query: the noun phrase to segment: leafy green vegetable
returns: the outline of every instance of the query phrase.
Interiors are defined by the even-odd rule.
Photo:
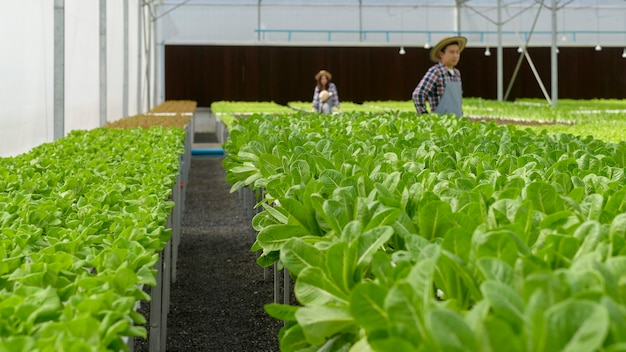
[[[301,111],[278,115],[258,114],[237,121],[232,127],[223,164],[233,191],[246,187],[263,195],[256,204],[262,210],[252,219],[259,236],[252,249],[261,252],[258,262],[264,266],[276,263],[288,269],[295,280],[296,306],[267,306],[270,315],[288,322],[279,336],[283,350],[343,350],[360,348],[366,351],[411,350],[537,351],[618,349],[626,342],[619,332],[626,320],[625,284],[626,264],[623,259],[626,248],[624,142],[616,144],[589,137],[480,122],[452,116],[414,115],[411,107],[368,112],[344,112],[326,120]],[[571,122],[584,126],[582,115],[571,106],[565,111],[537,108],[535,103],[520,102],[511,107],[510,115],[537,114],[534,121]],[[477,103],[476,111],[495,113],[487,101],[468,99],[468,111]]]

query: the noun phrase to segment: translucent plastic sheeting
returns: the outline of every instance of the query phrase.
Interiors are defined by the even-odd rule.
[[[26,152],[37,145],[53,141],[54,115],[53,99],[54,93],[53,75],[54,71],[54,1],[22,0],[3,0],[0,5],[0,33],[2,46],[0,58],[0,157],[11,156]],[[99,126],[99,14],[98,1],[65,0],[65,133],[77,129],[91,129]],[[107,1],[107,119],[112,121],[123,117],[122,107],[123,75],[123,1]],[[137,109],[138,65],[137,29],[138,0],[129,0],[129,45],[132,56],[129,72],[129,98],[130,114],[134,114]]]

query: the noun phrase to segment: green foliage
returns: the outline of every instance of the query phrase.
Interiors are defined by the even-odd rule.
[[[180,156],[184,151],[184,130],[177,128],[152,127],[148,129],[114,129],[100,128],[89,131],[74,131],[54,142],[41,145],[25,154],[0,160],[0,351],[88,351],[125,350],[124,337],[146,336],[143,316],[134,311],[136,302],[150,298],[142,289],[143,285],[156,285],[155,263],[172,233],[165,225],[175,203],[169,200],[180,165]]]
[[[242,118],[246,118],[251,115],[256,114],[286,114],[294,111],[289,108],[274,102],[252,102],[230,101],[216,101],[211,104],[211,110],[226,126],[229,130],[232,129],[237,120]]]
[[[265,307],[272,316],[289,322],[280,334],[282,351],[314,350],[415,351],[489,351],[618,350],[625,344],[621,331],[626,325],[626,262],[624,258],[626,240],[624,146],[591,138],[521,129],[449,116],[423,115],[393,110],[382,113],[343,113],[326,120],[304,112],[277,116],[257,115],[238,121],[224,147],[227,152],[223,164],[233,191],[245,187],[264,191],[258,205],[263,209],[252,222],[259,234],[253,249],[263,251],[261,265],[278,262],[293,274],[298,305]]]

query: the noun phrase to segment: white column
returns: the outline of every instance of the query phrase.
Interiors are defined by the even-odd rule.
[[[106,33],[106,21],[107,17],[106,12],[106,0],[100,0],[99,5],[99,46],[100,50],[99,61],[99,71],[100,75],[99,77],[100,83],[99,87],[100,95],[99,105],[100,111],[100,126],[104,126],[107,121],[107,61],[106,54],[107,56]]]
[[[65,74],[64,70],[65,64],[65,54],[64,56],[65,40],[64,32],[65,26],[65,13],[64,0],[55,0],[54,3],[54,99],[54,130],[53,136],[54,140],[64,137],[65,107],[64,101],[65,95]]]
[[[558,70],[557,47],[557,7],[556,0],[552,0],[552,7],[551,11],[552,19],[552,36],[551,51],[550,55],[551,59],[551,85],[552,105],[557,107],[558,99]]]

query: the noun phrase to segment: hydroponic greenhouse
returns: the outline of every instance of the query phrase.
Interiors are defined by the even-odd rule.
[[[4,1],[0,13],[2,48],[0,62],[0,230],[0,352],[95,351],[551,351],[626,351],[626,1],[608,0],[305,1],[295,0],[96,0]]]

